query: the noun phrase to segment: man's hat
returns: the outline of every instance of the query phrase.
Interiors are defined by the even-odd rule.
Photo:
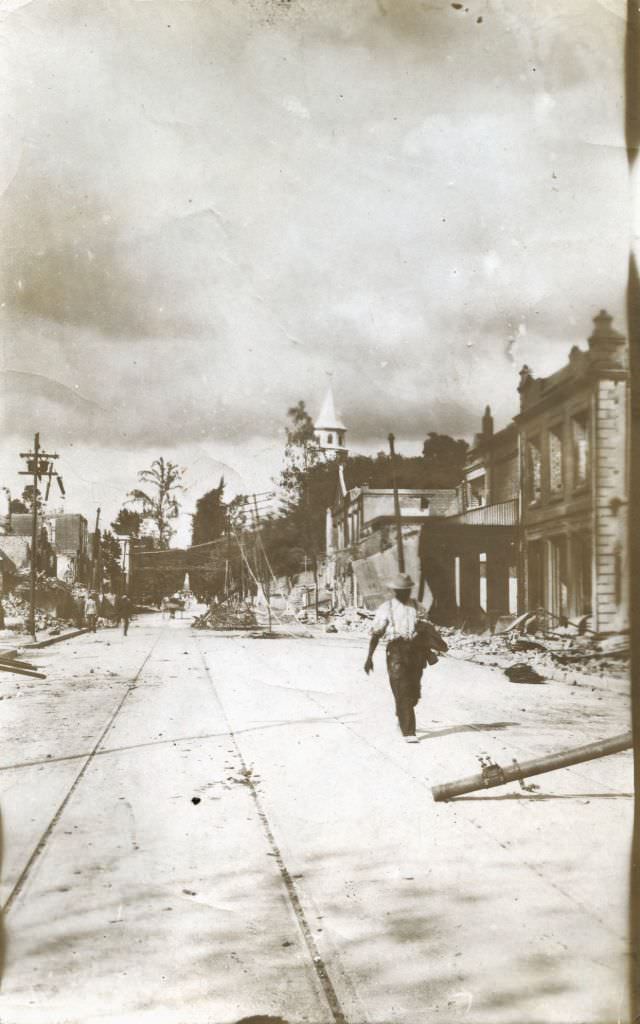
[[[398,574],[389,580],[388,585],[392,590],[410,590],[415,585],[410,575],[406,574]]]

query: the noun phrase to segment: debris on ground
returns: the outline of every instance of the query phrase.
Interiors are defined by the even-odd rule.
[[[458,627],[437,626],[449,649],[449,655],[490,667],[501,668],[514,683],[541,683],[548,679],[561,682],[590,684],[596,677],[626,681],[629,677],[629,637],[627,633],[604,636],[593,633],[590,617],[584,616],[575,623],[561,624],[540,610],[536,614],[524,613],[516,618],[503,616],[493,634],[488,628],[482,635]],[[332,611],[324,609],[316,626],[327,636],[369,638],[374,612],[366,608],[347,606]],[[253,609],[248,605],[235,606],[225,602],[211,607],[193,623],[194,628],[218,630],[254,630],[260,623],[258,613],[262,609]],[[311,609],[303,608],[293,618],[293,622],[316,624]],[[273,613],[273,627],[281,626],[293,617],[280,610]]]
[[[504,671],[519,666],[525,665],[543,679],[565,682],[589,681],[595,677],[604,677],[624,680],[629,678],[629,634],[617,634],[605,637],[579,628],[580,624],[573,626],[558,626],[552,630],[522,633],[509,629],[500,633],[477,635],[454,628],[442,627],[441,631],[449,644],[450,654],[487,666],[500,668]]]
[[[545,678],[540,675],[526,662],[520,662],[508,667],[504,671],[505,675],[514,683],[543,683]]]
[[[495,632],[473,633],[460,628],[437,626],[448,645],[450,656],[505,670],[516,668],[514,682],[540,682],[547,680],[590,683],[596,676],[624,680],[629,679],[629,635],[625,633],[603,636],[593,632],[590,617],[584,616],[575,623],[562,624],[553,621],[547,613],[522,613],[515,619],[504,617],[499,621]],[[323,620],[324,634],[369,636],[374,612],[364,608],[347,607],[336,611]]]

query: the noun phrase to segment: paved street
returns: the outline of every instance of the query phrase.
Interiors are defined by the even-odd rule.
[[[92,1024],[96,1022],[232,1023],[252,1014],[270,1014],[293,1024],[418,1024],[435,1021],[477,1024],[607,1024],[626,1017],[626,864],[632,816],[632,756],[626,753],[538,778],[539,791],[527,793],[516,784],[446,804],[433,803],[430,786],[475,772],[482,750],[504,764],[612,735],[628,729],[625,697],[586,687],[515,685],[499,671],[448,658],[428,672],[418,716],[419,745],[403,745],[396,731],[381,650],[372,677],[363,674],[364,640],[341,637],[260,639],[192,631],[188,622],[151,616],[136,620],[127,639],[114,629],[86,635],[37,654],[47,680],[5,677],[0,681],[2,744],[0,780],[4,835],[3,901],[7,901],[5,978],[0,1013],[3,1024]]]

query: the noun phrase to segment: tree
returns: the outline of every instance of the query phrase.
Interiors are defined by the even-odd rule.
[[[317,553],[323,549],[326,524],[326,508],[334,506],[339,490],[339,464],[334,460],[325,460],[314,443],[315,437],[313,422],[307,412],[304,401],[300,401],[288,410],[283,471],[279,480],[284,509],[281,517],[268,519],[263,525],[262,538],[275,574],[291,576],[302,570],[305,564],[315,565]],[[410,456],[397,455],[393,466],[389,452],[381,451],[375,456],[350,456],[342,461],[347,488],[368,486],[375,489],[391,489],[395,477],[398,488],[422,490],[455,488],[461,479],[468,446],[465,441],[431,432],[423,444],[423,453]]]
[[[123,588],[123,571],[121,561],[121,551],[120,544],[115,536],[110,531],[106,531],[101,534],[100,545],[100,558],[102,573],[102,582],[107,585],[111,592],[119,593]]]
[[[218,539],[224,532],[226,523],[227,507],[224,503],[223,497],[225,482],[221,476],[218,487],[212,489],[197,500],[195,512],[192,517],[192,545],[201,544]]]
[[[13,514],[27,514],[29,510],[28,506],[20,499],[16,498],[13,498],[10,503],[10,512]]]
[[[134,538],[138,538],[140,534],[140,530],[143,520],[143,515],[137,511],[123,507],[119,511],[117,516],[111,524],[112,530],[116,533],[125,536],[129,536]]]
[[[149,469],[142,470],[138,474],[139,481],[147,485],[147,491],[136,488],[129,492],[129,503],[141,505],[142,519],[152,522],[156,532],[160,549],[167,549],[171,538],[175,532],[171,525],[172,521],[176,519],[179,513],[178,493],[184,490],[181,482],[184,471],[175,464],[160,457],[153,461]]]
[[[319,453],[313,444],[315,437],[313,421],[306,409],[304,401],[300,401],[294,406],[289,408],[287,413],[288,421],[285,428],[286,440],[283,469],[281,475],[280,484],[289,503],[298,504],[304,499],[304,483],[309,469],[318,462]]]
[[[290,555],[286,559],[289,571],[284,574],[289,575],[301,569],[306,554],[311,560],[315,570],[318,543],[319,523],[324,521],[324,507],[317,507],[309,488],[310,479],[314,469],[320,467],[320,452],[314,444],[315,436],[313,421],[306,409],[304,401],[300,401],[294,406],[289,408],[287,413],[288,421],[285,428],[286,440],[283,469],[281,474],[280,483],[286,509],[284,517],[287,523],[286,542],[277,539],[282,531],[277,527],[273,528],[271,537],[273,560],[278,563],[283,562],[277,551],[288,546],[298,564],[297,569],[292,565]]]
[[[456,440],[448,435],[444,435],[431,431],[423,444],[423,456],[425,467],[425,473],[431,487],[452,488],[458,485],[462,479],[464,465],[469,445],[463,440]]]
[[[21,499],[12,499],[11,504],[11,512],[15,514],[25,514],[33,511],[33,505],[34,489],[33,484],[28,484],[23,490]],[[41,513],[43,509],[43,500],[39,491],[37,504],[38,512]]]

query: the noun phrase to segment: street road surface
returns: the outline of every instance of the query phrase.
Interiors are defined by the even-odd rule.
[[[431,785],[474,773],[482,750],[507,763],[624,732],[629,727],[627,703],[622,695],[582,686],[512,684],[501,672],[446,657],[427,673],[415,747],[400,741],[380,650],[373,677],[362,673],[366,642],[348,637],[258,639],[192,631],[188,620],[136,619],[126,639],[113,628],[39,652],[47,680],[5,677],[0,680],[0,805],[3,813],[6,962],[0,1013],[1,1024],[143,1024],[232,1024],[257,1013],[309,1024],[603,1024],[626,1019],[626,872],[632,817],[632,755],[623,754],[537,778],[535,793],[514,784],[442,805],[432,802]]]

